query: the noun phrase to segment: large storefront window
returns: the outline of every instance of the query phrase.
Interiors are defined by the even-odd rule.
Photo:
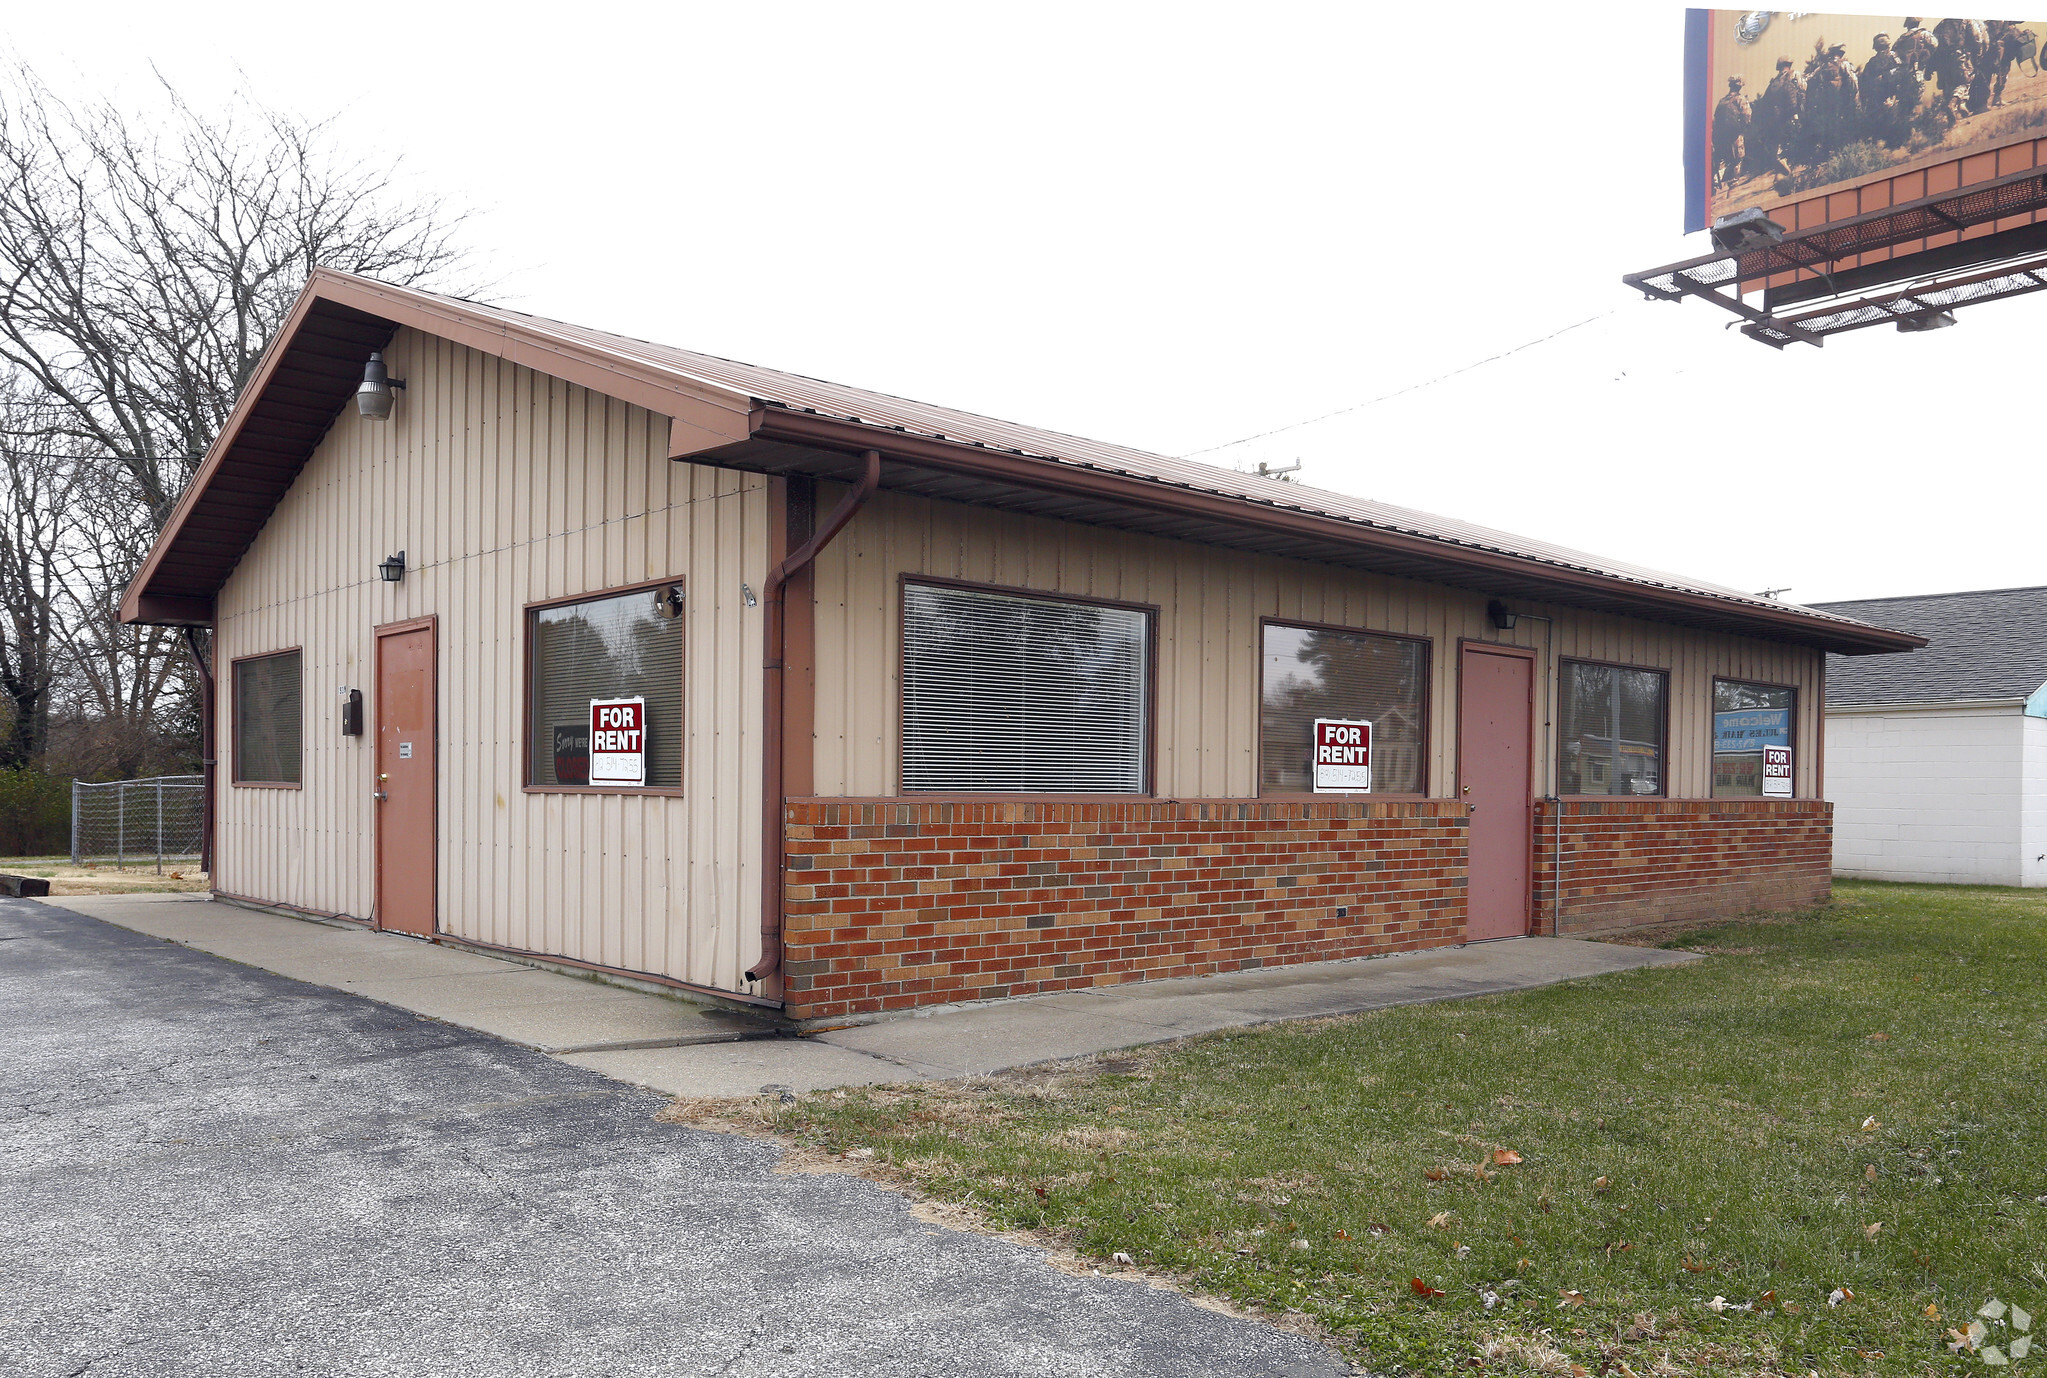
[[[590,785],[591,700],[644,699],[644,786],[614,785],[609,788],[680,788],[682,783],[684,627],[679,583],[530,610],[528,614],[529,656],[528,780],[536,788]]]
[[[1559,793],[1566,795],[1659,795],[1664,793],[1667,716],[1667,678],[1664,672],[1565,660],[1560,664],[1561,696],[1558,749]]]
[[[1789,687],[1716,679],[1714,685],[1713,750],[1713,797],[1760,797],[1766,794],[1764,760],[1765,748],[1791,749],[1795,713],[1795,690]],[[1788,783],[1780,792],[1789,794]]]
[[[1261,662],[1260,793],[1267,794],[1309,793],[1313,790],[1313,723],[1317,718],[1366,721],[1372,724],[1371,786],[1375,793],[1424,793],[1428,643],[1411,638],[1273,623],[1264,626]]]
[[[906,791],[1092,793],[1142,793],[1147,787],[1151,614],[1143,609],[911,582],[903,588],[902,783]]]

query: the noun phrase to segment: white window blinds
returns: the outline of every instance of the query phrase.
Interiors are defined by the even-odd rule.
[[[236,782],[296,784],[302,781],[301,740],[303,721],[301,685],[301,651],[293,650],[233,662],[235,729],[233,765]]]
[[[1150,615],[1138,610],[907,582],[903,594],[903,787],[909,791],[1085,793],[1143,792],[1146,781]]]

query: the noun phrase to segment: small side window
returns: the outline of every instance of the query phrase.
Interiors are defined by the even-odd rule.
[[[302,783],[302,651],[294,650],[239,659],[233,665],[234,724],[233,779],[238,784],[298,785]]]

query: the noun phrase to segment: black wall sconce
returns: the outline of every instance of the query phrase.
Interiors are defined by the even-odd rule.
[[[1496,599],[1489,602],[1487,610],[1489,619],[1494,627],[1501,630],[1511,630],[1517,623],[1519,615],[1506,607],[1504,603]]]
[[[380,577],[383,582],[396,583],[402,581],[406,571],[406,552],[401,550],[395,554],[387,557],[376,566]]]

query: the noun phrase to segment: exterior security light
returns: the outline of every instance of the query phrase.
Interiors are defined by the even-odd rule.
[[[1740,255],[1781,243],[1785,236],[1784,227],[1771,220],[1763,209],[1757,207],[1737,212],[1717,219],[1709,231],[1713,242],[1723,254]]]
[[[1958,323],[1952,311],[1942,310],[1918,315],[1901,317],[1896,322],[1897,329],[1902,333],[1922,333],[1952,327]]]
[[[406,385],[403,379],[391,379],[379,352],[373,352],[366,363],[363,380],[355,396],[361,417],[374,420],[384,420],[390,417],[393,407],[393,389],[404,389]]]
[[[668,585],[655,590],[653,594],[654,613],[659,617],[671,620],[681,616],[684,605],[684,591],[681,585]]]
[[[406,553],[402,550],[395,554],[387,557],[377,565],[379,576],[385,582],[396,583],[402,580],[406,571]]]
[[[757,605],[757,596],[747,583],[742,583],[741,588],[742,601],[745,607],[752,608]]]
[[[1487,613],[1490,621],[1497,629],[1504,630],[1512,629],[1516,625],[1519,614],[1507,608],[1500,600],[1493,600],[1488,604]]]

